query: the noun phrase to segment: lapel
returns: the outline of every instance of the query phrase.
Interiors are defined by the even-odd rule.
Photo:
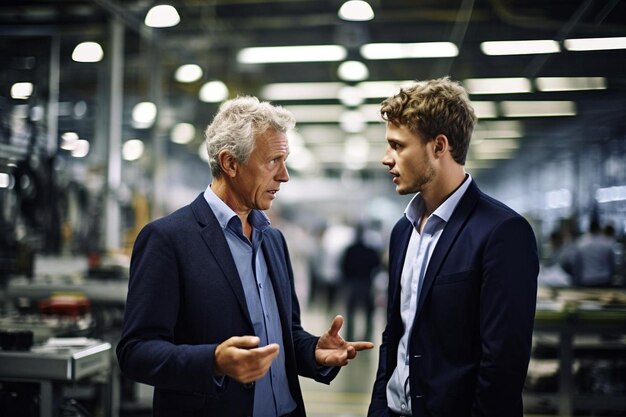
[[[400,300],[402,272],[405,260],[411,235],[412,235],[413,225],[409,222],[407,218],[403,216],[400,221],[404,223],[399,224],[402,228],[399,232],[398,248],[403,248],[401,253],[394,258],[392,265],[394,269],[392,275],[395,285],[394,292],[392,295],[392,304],[399,315],[400,307]]]
[[[191,204],[192,211],[201,227],[200,231],[200,235],[222,271],[224,277],[227,281],[235,294],[239,304],[247,319],[251,327],[253,327],[245,298],[245,294],[243,288],[234,260],[223,231],[213,212],[204,198],[203,194],[200,194]]]
[[[420,294],[415,319],[419,316],[425,300],[442,265],[474,207],[478,200],[479,194],[478,188],[473,179],[471,183],[452,214],[439,239],[429,262],[424,278]]]

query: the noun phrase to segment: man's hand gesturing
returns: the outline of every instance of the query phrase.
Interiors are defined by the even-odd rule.
[[[257,347],[261,340],[256,336],[241,336],[239,337],[232,337],[217,346],[215,353],[215,372],[219,375],[226,375],[241,383],[246,384],[260,379],[266,374],[270,367],[272,362],[277,356],[279,352],[279,345],[275,343],[262,347]]]

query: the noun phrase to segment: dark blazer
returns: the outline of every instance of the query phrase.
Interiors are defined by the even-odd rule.
[[[214,352],[218,344],[233,336],[254,335],[254,329],[248,310],[242,285],[224,234],[214,214],[201,193],[191,204],[145,226],[136,240],[131,261],[129,288],[121,339],[116,350],[122,373],[133,380],[154,386],[154,415],[178,417],[189,416],[226,417],[251,416],[253,411],[254,389],[227,378],[221,388],[214,383]],[[306,416],[297,374],[329,384],[340,368],[333,369],[326,377],[321,376],[314,357],[314,351],[318,338],[304,331],[301,325],[299,307],[295,292],[291,265],[285,239],[278,230],[269,228],[265,233],[262,247],[276,296],[282,327],[287,375],[292,396],[298,405],[292,416]]]
[[[523,413],[521,393],[526,375],[530,354],[536,299],[538,259],[535,237],[528,222],[508,207],[482,193],[472,181],[449,220],[435,248],[426,271],[409,342],[409,375],[413,417],[462,417],[490,416],[495,417],[521,417]],[[394,227],[390,240],[390,247],[387,325],[383,333],[379,365],[368,416],[387,416],[386,386],[396,366],[398,344],[404,330],[400,315],[400,279],[412,228],[410,223],[404,216]]]

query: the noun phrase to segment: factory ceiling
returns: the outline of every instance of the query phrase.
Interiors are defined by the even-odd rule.
[[[187,148],[200,146],[203,128],[210,120],[219,104],[200,101],[198,92],[207,81],[220,80],[228,87],[230,98],[239,94],[254,94],[292,108],[299,120],[300,139],[320,171],[332,176],[343,169],[346,142],[359,147],[358,135],[368,142],[363,169],[384,174],[379,162],[384,148],[384,128],[376,118],[375,109],[383,96],[365,95],[360,104],[342,104],[339,95],[340,86],[356,87],[379,81],[393,81],[399,86],[405,81],[449,75],[465,84],[480,109],[481,123],[477,129],[478,138],[502,139],[512,150],[504,159],[521,155],[526,145],[550,137],[570,136],[582,126],[597,126],[610,131],[608,135],[624,135],[624,93],[626,89],[626,51],[622,43],[621,49],[581,51],[567,44],[573,39],[626,37],[626,2],[617,0],[370,0],[375,17],[368,21],[345,21],[337,16],[342,0],[170,0],[180,15],[180,23],[170,28],[150,28],[143,24],[147,11],[157,3],[146,0],[3,0],[0,6],[0,50],[2,57],[1,96],[28,71],[37,72],[27,59],[33,54],[49,61],[49,48],[58,40],[60,103],[85,103],[91,111],[81,135],[96,136],[99,123],[96,109],[104,109],[109,86],[113,20],[121,23],[124,29],[123,56],[124,136],[148,137],[166,133],[178,122],[190,122],[198,128],[197,138]],[[336,60],[316,60],[312,62],[246,63],[241,55],[244,48],[300,45],[338,45],[345,55]],[[426,58],[366,59],[364,45],[388,43],[410,44],[439,42],[442,51],[452,43],[459,52],[446,56]],[[509,54],[487,54],[486,41],[550,40],[557,49],[554,53]],[[138,133],[128,119],[135,103],[148,100],[157,102],[160,118],[155,131]],[[105,60],[92,64],[76,63],[70,57],[74,47],[85,40],[101,43]],[[368,74],[362,81],[341,80],[337,70],[346,59],[365,63]],[[565,104],[565,114],[553,116],[529,116],[521,114],[524,103],[541,110],[545,102]],[[522,82],[522,92],[481,91],[480,80],[507,78],[505,85]],[[182,64],[198,64],[204,73],[196,82],[178,83],[173,76]],[[341,124],[340,112],[361,111],[365,125],[347,128]],[[563,77],[583,83],[585,90],[549,88],[545,84]],[[498,164],[481,164],[485,159],[477,150],[470,153],[470,166],[488,171]],[[76,117],[58,119],[59,135],[79,122]],[[296,97],[277,92],[269,87],[291,89],[286,83],[313,83],[290,87],[302,93]],[[320,95],[323,88],[330,88],[336,94]],[[494,133],[512,129],[518,132],[511,135]],[[321,108],[327,110],[325,115],[313,116]]]

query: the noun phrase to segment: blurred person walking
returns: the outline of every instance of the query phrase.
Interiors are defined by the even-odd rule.
[[[341,256],[340,263],[343,279],[343,288],[346,294],[347,308],[346,316],[347,324],[346,337],[350,340],[354,339],[355,315],[356,310],[362,310],[365,328],[364,340],[370,340],[372,332],[374,307],[374,300],[372,292],[372,285],[375,274],[381,264],[380,253],[365,242],[365,228],[363,224],[358,224],[355,229],[355,237],[353,242],[349,245]]]

